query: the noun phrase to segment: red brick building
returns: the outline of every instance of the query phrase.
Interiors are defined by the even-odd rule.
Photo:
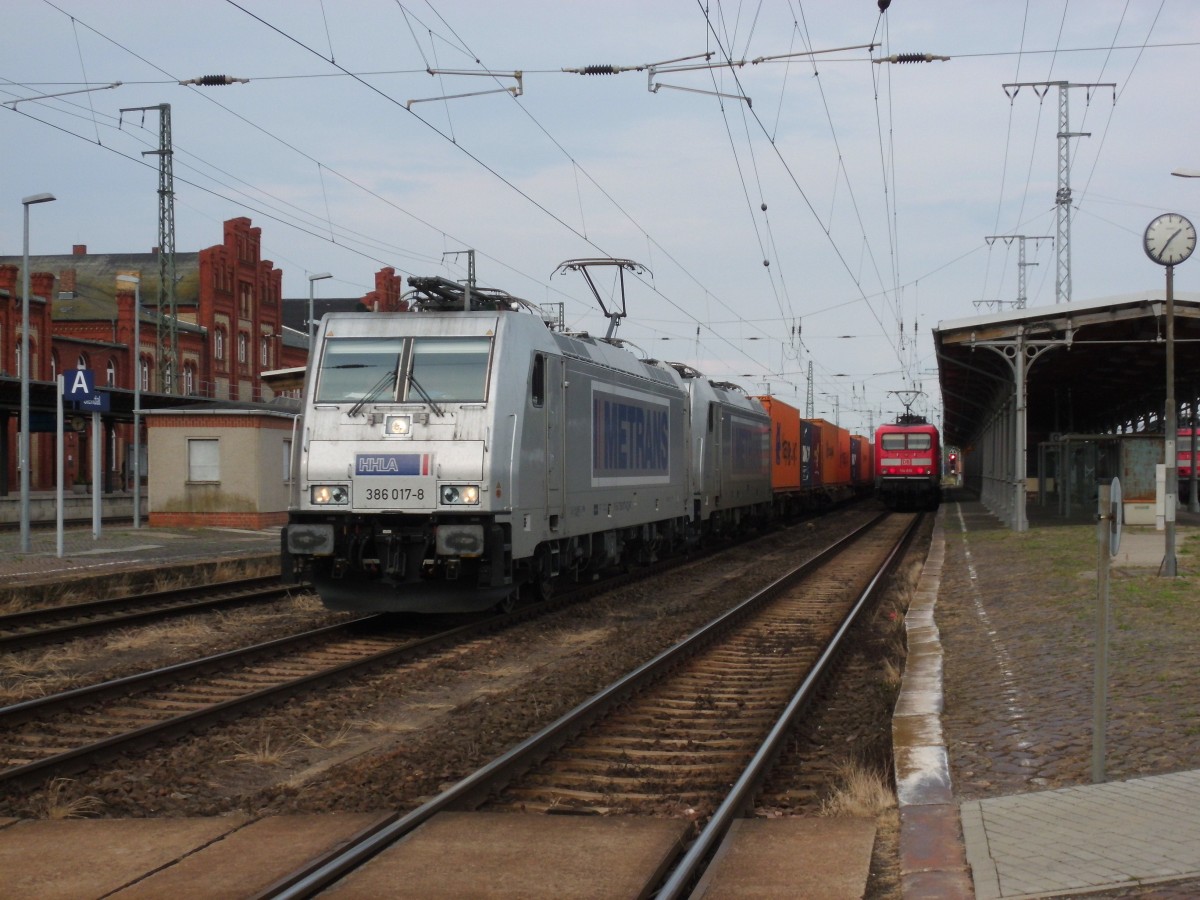
[[[308,349],[306,331],[284,325],[281,270],[261,256],[261,230],[243,216],[224,222],[222,242],[195,253],[175,253],[176,307],[174,344],[179,357],[171,366],[170,305],[159,297],[161,259],[156,252],[135,254],[89,254],[85,245],[76,245],[71,254],[30,256],[30,381],[53,384],[58,373],[82,367],[94,371],[97,387],[133,392],[136,368],[144,394],[179,396],[181,405],[193,397],[255,405],[273,397],[260,376],[263,371],[305,365]],[[21,332],[21,256],[0,257],[0,408],[5,445],[0,467],[4,488],[17,485],[17,436],[19,421],[14,382],[19,381]],[[104,421],[103,464],[107,489],[126,489],[132,465],[132,429],[115,415]],[[31,436],[31,488],[46,491],[54,487],[54,434],[39,433],[36,421]],[[387,267],[375,275],[376,289],[357,302],[364,309],[381,311],[402,310],[400,277]],[[70,483],[87,472],[91,435],[85,431],[68,435],[66,481]],[[135,291],[127,276],[137,276],[141,302],[140,343],[135,361],[133,352]],[[156,406],[171,406],[170,396],[157,396]]]

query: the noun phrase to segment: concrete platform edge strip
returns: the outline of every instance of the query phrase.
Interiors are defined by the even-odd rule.
[[[972,878],[958,808],[954,802],[947,752],[941,737],[940,714],[942,707],[942,646],[933,620],[945,556],[944,504],[937,513],[928,554],[904,622],[909,653],[893,718],[893,753],[900,820],[900,865],[904,896],[972,896]],[[919,655],[921,665],[908,664]]]

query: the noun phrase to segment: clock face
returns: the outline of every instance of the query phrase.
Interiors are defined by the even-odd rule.
[[[1144,236],[1144,249],[1151,260],[1165,266],[1177,264],[1187,259],[1196,247],[1197,235],[1195,228],[1187,218],[1175,213],[1169,213],[1157,217],[1147,226]]]

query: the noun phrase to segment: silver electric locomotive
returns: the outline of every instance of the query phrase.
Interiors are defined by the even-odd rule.
[[[498,291],[468,291],[452,281],[413,278],[419,296],[411,312],[330,314],[321,322],[294,444],[292,504],[283,537],[284,575],[309,579],[331,608],[376,611],[461,612],[509,604],[523,584],[544,596],[557,578],[585,579],[612,565],[652,559],[698,538],[709,523],[731,524],[766,511],[770,503],[766,417],[757,402],[684,368],[637,358],[614,341],[556,332],[530,304]]]

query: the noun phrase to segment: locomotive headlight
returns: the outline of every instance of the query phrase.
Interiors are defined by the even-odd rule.
[[[348,503],[349,493],[345,485],[314,485],[309,489],[312,505],[344,505]]]
[[[387,415],[385,418],[385,435],[408,435],[411,430],[411,416],[407,415]]]
[[[440,490],[440,497],[442,505],[478,505],[480,494],[478,485],[443,485]]]

